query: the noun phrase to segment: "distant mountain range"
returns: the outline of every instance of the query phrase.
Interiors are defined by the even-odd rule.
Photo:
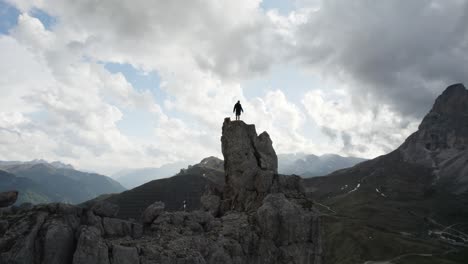
[[[211,186],[221,190],[225,184],[224,180],[224,161],[216,157],[207,157],[195,165],[191,165],[184,169],[180,169],[179,173],[172,177],[154,180],[148,182],[131,190],[119,194],[106,197],[107,201],[119,205],[121,209],[118,216],[122,218],[137,218],[147,206],[156,201],[163,201],[166,205],[166,209],[172,211],[181,210],[184,199],[187,203],[187,210],[192,210],[199,209],[200,203],[200,199],[205,189]],[[283,154],[279,156],[279,172],[285,174],[294,174],[302,176],[317,176],[327,172],[333,171],[351,166],[359,162],[364,161],[364,159],[345,157],[330,154],[321,156],[302,154]],[[125,176],[128,179],[139,180],[157,177],[158,174],[150,174],[151,171],[157,173],[163,171],[159,169],[141,170],[149,173],[142,176],[135,170]],[[134,178],[129,178],[130,174]]]
[[[157,179],[166,178],[174,175],[180,171],[183,168],[187,167],[189,163],[183,162],[177,162],[164,165],[160,167],[141,168],[135,169],[127,169],[117,172],[111,176],[115,179],[126,188],[130,189],[136,187],[153,180]]]
[[[278,167],[279,173],[287,175],[295,174],[306,178],[326,175],[334,171],[345,168],[351,167],[361,162],[366,161],[366,159],[354,157],[345,157],[335,154],[327,154],[319,156],[312,154],[296,153],[298,154],[278,154]]]
[[[63,202],[75,204],[86,201],[102,194],[111,193],[118,193],[124,191],[124,187],[114,180],[106,176],[93,173],[87,173],[76,170],[70,165],[64,164],[58,161],[49,163],[43,160],[34,160],[29,162],[7,161],[0,161],[0,191],[13,190],[19,190],[18,205],[24,202],[33,203]]]
[[[345,157],[334,154],[328,154],[317,156],[312,154],[297,153],[293,154],[278,154],[279,173],[287,175],[295,174],[305,178],[325,175],[337,170],[354,166],[356,164],[366,160],[361,158],[351,157]],[[170,177],[175,175],[189,166],[186,162],[179,162],[164,165],[160,167],[133,169],[125,169],[111,176],[126,188],[131,189],[151,181]],[[201,162],[206,162],[205,167],[207,167],[211,162],[213,166],[220,166],[216,169],[224,170],[222,160],[215,157],[208,157]]]

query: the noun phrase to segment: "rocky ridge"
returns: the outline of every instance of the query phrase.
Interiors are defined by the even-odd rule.
[[[300,264],[321,263],[321,248],[319,218],[311,202],[306,197],[299,177],[277,175],[277,158],[272,146],[271,140],[266,132],[257,136],[254,125],[247,125],[241,121],[232,121],[225,119],[223,126],[222,148],[225,159],[225,190],[212,190],[203,196],[205,210],[189,212],[168,212],[164,210],[164,204],[156,201],[144,211],[140,221],[130,221],[113,218],[118,212],[118,207],[106,202],[99,202],[84,208],[65,204],[50,204],[38,205],[31,208],[20,208],[12,207],[4,209],[0,212],[2,227],[0,231],[0,263],[71,263],[75,264],[174,263],[295,263]]]

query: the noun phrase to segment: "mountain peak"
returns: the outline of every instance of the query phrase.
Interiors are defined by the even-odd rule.
[[[468,91],[463,84],[455,84],[450,86],[437,98],[431,111],[425,116],[418,129],[418,131],[411,135],[399,149],[407,161],[413,162],[434,169],[436,173],[437,178],[453,179],[459,183],[468,181],[467,175],[468,167],[465,162],[468,158]],[[459,184],[460,190],[468,189],[468,185],[462,188]]]
[[[431,111],[440,114],[450,114],[463,115],[468,114],[468,91],[463,84],[459,83],[458,84],[454,84],[447,87],[443,93],[437,98]]]

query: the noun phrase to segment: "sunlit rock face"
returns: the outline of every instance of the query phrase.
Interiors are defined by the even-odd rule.
[[[431,110],[424,118],[418,129],[418,131],[411,135],[399,149],[406,161],[416,163],[434,169],[434,174],[437,180],[455,182],[457,187],[452,190],[456,193],[460,193],[468,190],[468,147],[468,91],[463,84],[455,84],[448,87],[436,100]]]

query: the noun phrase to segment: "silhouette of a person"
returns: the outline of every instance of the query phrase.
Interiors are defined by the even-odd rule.
[[[235,112],[236,116],[236,120],[240,120],[240,116],[242,111],[243,113],[243,109],[240,103],[240,101],[239,101],[234,105],[233,112]]]

